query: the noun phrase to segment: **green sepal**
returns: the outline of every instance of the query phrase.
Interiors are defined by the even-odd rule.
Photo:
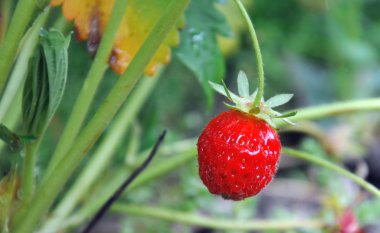
[[[241,111],[240,109],[235,106],[229,104],[225,102],[223,102],[224,105],[230,109],[234,110]]]
[[[290,112],[276,116],[273,116],[273,118],[286,118],[294,116],[297,114],[297,111],[293,111],[291,112]]]
[[[223,87],[228,99],[231,101],[233,101],[232,97],[231,96],[230,92],[227,87],[223,79],[221,81],[223,85]]]
[[[280,94],[272,97],[266,101],[266,105],[270,107],[270,108],[274,108],[282,105],[290,101],[290,99],[295,95],[291,94]]]
[[[239,95],[242,97],[248,97],[249,95],[249,83],[246,75],[244,71],[240,71],[238,75],[237,81],[238,91]]]

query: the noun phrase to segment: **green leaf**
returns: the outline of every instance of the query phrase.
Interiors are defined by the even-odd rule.
[[[248,97],[249,95],[249,83],[246,75],[244,71],[240,71],[238,75],[237,82],[238,88],[238,92],[241,97]]]
[[[25,130],[27,134],[36,135],[41,131],[46,123],[47,115],[47,111],[49,103],[49,89],[47,73],[47,65],[45,60],[43,56],[43,52],[41,47],[39,47],[34,55],[29,62],[29,69],[27,77],[24,85],[22,103],[22,109],[23,123]]]
[[[230,29],[224,17],[214,6],[216,0],[210,0],[206,1],[202,0],[193,0],[190,5],[186,13],[186,25],[181,34],[181,43],[179,48],[175,50],[175,54],[179,59],[194,75],[201,85],[204,92],[207,98],[207,102],[209,106],[213,103],[213,92],[208,83],[208,81],[216,82],[222,79],[225,74],[225,68],[224,59],[217,42],[216,37],[218,35],[230,35]]]
[[[48,118],[48,122],[52,118],[58,107],[60,103],[64,93],[67,78],[68,62],[68,54],[67,52],[70,41],[70,37],[65,38],[59,31],[53,29],[48,32],[43,30],[41,33],[41,43],[43,48],[48,70],[49,88],[49,101]]]
[[[364,225],[374,224],[377,223],[380,218],[380,199],[374,199],[372,200],[368,200],[359,204],[355,210],[355,211],[360,222]]]
[[[270,108],[273,108],[284,104],[290,101],[290,100],[293,96],[293,94],[280,94],[275,96],[274,96],[267,100],[266,103]]]
[[[28,75],[25,82],[23,93],[22,107],[23,123],[25,130],[28,135],[37,136],[43,131],[50,121],[57,109],[62,98],[65,87],[67,76],[68,59],[67,52],[70,39],[65,37],[59,32],[55,30],[48,32],[43,30],[41,33],[41,44],[36,51],[34,56],[30,61]]]

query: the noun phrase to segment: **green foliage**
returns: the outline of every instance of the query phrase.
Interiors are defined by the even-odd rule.
[[[355,212],[357,215],[359,222],[364,225],[371,224],[376,224],[380,218],[380,200],[378,199],[372,199],[374,200],[369,200],[362,203],[355,208]]]
[[[65,38],[59,31],[51,30],[50,32],[42,31],[41,36],[41,44],[36,51],[35,55],[31,60],[29,64],[29,72],[24,85],[22,105],[23,121],[24,127],[28,135],[38,136],[45,128],[55,113],[62,99],[66,84],[68,64],[68,56],[67,51],[71,37]]]
[[[206,1],[202,0],[193,0],[190,5],[186,13],[186,26],[181,34],[181,46],[175,52],[181,62],[190,70],[191,70],[201,85],[204,92],[207,98],[207,102],[210,107],[213,102],[213,93],[207,81],[212,81],[217,82],[224,77],[225,69],[224,59],[216,40],[217,35],[229,36],[231,34],[230,29],[223,15],[219,11],[214,8],[215,0]]]
[[[42,31],[41,36],[41,44],[43,48],[45,58],[47,62],[48,77],[49,85],[49,99],[48,118],[48,122],[52,118],[58,107],[62,99],[64,92],[66,84],[67,75],[68,67],[68,52],[67,52],[70,42],[70,36],[65,38],[59,31],[55,30],[51,30],[49,32],[45,31]]]
[[[46,124],[48,111],[49,101],[49,84],[47,66],[46,61],[43,56],[42,48],[38,48],[35,55],[29,63],[29,72],[25,82],[23,93],[22,105],[23,121],[24,127],[27,134],[36,136],[42,131]]]

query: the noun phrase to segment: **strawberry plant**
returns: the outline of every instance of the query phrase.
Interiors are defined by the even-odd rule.
[[[329,1],[321,3],[309,0],[272,3],[262,0],[253,1],[179,0],[79,0],[2,0],[0,7],[0,233],[108,232],[330,232],[351,233],[378,232],[380,190],[378,151],[380,117],[378,113],[380,108],[377,55],[380,51],[378,36],[379,19],[375,11],[379,3],[352,1]]]

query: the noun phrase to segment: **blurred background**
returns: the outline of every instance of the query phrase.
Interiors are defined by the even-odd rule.
[[[282,93],[294,93],[295,97],[283,110],[380,96],[380,0],[289,0],[283,1],[245,0],[256,29],[263,56],[266,80],[265,98]],[[194,147],[197,137],[210,119],[226,109],[223,98],[214,94],[207,83],[208,79],[219,83],[222,77],[231,90],[236,90],[236,78],[239,71],[244,70],[250,79],[252,91],[257,86],[256,62],[250,38],[238,9],[231,1],[204,0],[193,0],[186,14],[186,25],[181,32],[181,45],[173,50],[171,62],[154,78],[145,77],[143,83],[158,79],[143,106],[118,145],[110,164],[85,198],[88,202],[96,197],[115,178],[115,172],[122,167],[133,168],[143,151],[151,148],[162,129],[169,129],[165,145],[175,144],[179,147]],[[277,175],[270,185],[258,196],[239,202],[233,202],[211,195],[198,177],[196,155],[185,162],[139,187],[125,193],[122,202],[146,206],[156,206],[192,214],[224,219],[248,221],[255,219],[270,220],[287,220],[322,219],[326,225],[335,225],[347,211],[353,210],[363,231],[340,231],[329,227],[321,229],[265,230],[250,232],[300,232],[309,233],[330,232],[357,233],[361,232],[380,233],[380,201],[373,198],[350,180],[326,169],[283,155]],[[312,122],[301,122],[296,126],[279,131],[283,145],[304,150],[344,166],[380,188],[380,115],[377,111],[344,115]],[[43,171],[64,126],[91,62],[86,43],[72,40],[69,53],[69,76],[67,89],[58,113],[48,133],[39,159],[40,171]],[[234,230],[216,230],[211,228],[199,227],[133,214],[120,214],[115,211],[102,220],[95,232],[177,232],[192,233],[243,232]],[[97,96],[91,116],[118,78],[112,71],[108,71]],[[175,150],[163,150],[162,156],[158,155],[151,167],[164,163],[175,156],[182,156]],[[1,157],[1,171],[6,171],[10,159]],[[55,14],[60,15],[60,9],[55,9]],[[66,25],[68,30],[72,30],[71,25]]]

